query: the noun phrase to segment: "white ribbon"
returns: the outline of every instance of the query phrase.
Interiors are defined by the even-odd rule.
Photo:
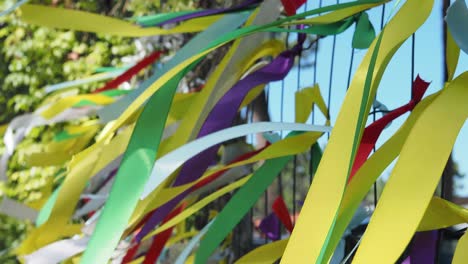
[[[33,222],[34,222],[37,217],[38,213],[37,211],[21,203],[15,201],[7,197],[4,197],[1,202],[0,205],[0,212],[7,215],[18,219],[25,220],[29,220]]]
[[[448,28],[452,36],[456,43],[460,48],[462,50],[468,55],[468,27],[467,29],[468,21],[468,9],[466,5],[465,0],[457,0],[449,7],[447,11],[447,15],[445,19],[447,23]]]
[[[0,182],[7,180],[6,176],[8,161],[16,147],[33,128],[38,126],[49,125],[70,120],[76,119],[94,114],[99,107],[93,106],[88,107],[67,109],[49,120],[48,120],[39,115],[46,108],[44,107],[40,108],[33,113],[30,113],[18,116],[11,121],[5,132],[4,139],[6,150],[3,154],[0,160]]]
[[[25,264],[53,264],[58,263],[80,253],[85,249],[87,245],[89,240],[89,236],[84,236],[80,238],[74,238],[61,240],[47,245],[32,253],[24,256]]]
[[[215,145],[231,139],[241,137],[249,134],[262,133],[268,131],[276,131],[285,130],[302,131],[331,132],[331,127],[327,126],[310,125],[299,123],[287,123],[265,122],[256,123],[241,125],[222,130],[208,135],[190,142],[158,159],[155,163],[149,180],[145,186],[141,198],[142,200],[146,197],[172,174],[176,170],[185,162],[202,151]]]
[[[174,263],[175,264],[184,264],[195,246],[199,243],[200,239],[204,236],[209,229],[211,225],[214,221],[214,219],[213,219],[195,236],[191,239],[189,243],[187,244]]]

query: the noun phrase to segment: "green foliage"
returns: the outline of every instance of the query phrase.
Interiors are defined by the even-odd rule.
[[[0,215],[0,263],[5,264],[9,264],[18,263],[15,256],[12,253],[10,249],[18,244],[24,236],[25,232],[26,232],[30,225],[26,222],[18,221],[17,220],[4,215]]]
[[[46,95],[42,88],[47,85],[75,79],[91,74],[97,68],[101,66],[121,66],[120,58],[134,53],[134,47],[131,39],[68,31],[61,31],[48,28],[38,27],[26,24],[19,19],[17,13],[0,18],[0,22],[3,26],[0,32],[0,83],[2,83],[2,92],[0,96],[0,123],[5,123],[18,114],[33,111]],[[76,4],[80,7],[89,7],[93,12],[96,6],[86,3],[95,1],[83,1],[83,4]],[[82,87],[85,91],[96,88],[98,84],[93,84]]]

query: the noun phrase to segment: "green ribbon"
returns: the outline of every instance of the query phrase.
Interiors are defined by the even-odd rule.
[[[58,196],[58,194],[60,190],[61,185],[57,188],[56,188],[52,194],[48,199],[44,206],[40,210],[36,219],[36,227],[38,227],[40,226],[47,221],[52,211],[54,205]]]
[[[136,123],[134,130],[118,171],[107,202],[104,206],[99,220],[81,261],[81,263],[106,263],[114,250],[118,242],[139,199],[152,168],[164,129],[164,125],[166,121],[175,92],[181,79],[185,75],[185,71],[179,73],[163,86],[149,99]]]
[[[208,259],[213,252],[223,240],[239,222],[273,181],[279,174],[286,164],[292,160],[294,156],[291,155],[267,160],[237,192],[223,208],[211,225],[208,231],[200,243],[195,259],[195,264],[201,264],[208,263]],[[301,132],[291,132],[287,137],[301,134]],[[321,154],[316,160],[320,160]]]
[[[367,49],[371,44],[375,38],[376,37],[376,33],[374,28],[371,22],[370,21],[367,13],[363,12],[359,18],[356,24],[356,28],[353,36],[352,43],[352,47],[358,49]]]
[[[377,58],[382,38],[384,31],[382,31],[376,43],[375,48],[372,54],[369,65],[364,86],[363,93],[360,105],[360,109],[354,135],[353,145],[351,155],[348,171],[348,178],[353,165],[357,150],[359,146],[361,137],[361,132],[363,131],[367,118],[370,107],[369,98],[372,85],[374,71]],[[330,243],[330,241],[336,222],[338,214],[338,211],[337,211],[333,220],[331,227],[328,232],[326,239],[322,247],[317,263],[325,263],[329,260],[325,256],[326,250]]]
[[[189,14],[194,13],[199,11],[201,10],[192,10],[190,11],[183,11],[167,13],[162,13],[153,15],[145,16],[138,17],[134,19],[135,22],[143,27],[152,26],[163,22],[180,16]]]
[[[350,27],[355,21],[354,17],[350,17],[343,20],[334,23],[318,25],[314,25],[303,29],[290,28],[274,27],[266,30],[272,32],[291,32],[311,34],[325,36],[340,34]]]

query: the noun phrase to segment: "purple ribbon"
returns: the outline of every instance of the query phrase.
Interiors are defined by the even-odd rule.
[[[437,250],[437,246],[438,232],[437,230],[430,231],[418,232],[415,235],[411,248],[410,256],[406,259],[409,259],[409,263],[414,264],[428,264],[435,263],[435,259]]]
[[[413,243],[411,245],[410,253],[408,257],[401,264],[434,264],[436,259],[438,232],[436,229],[431,231],[417,232],[414,237]]]
[[[235,84],[217,103],[208,116],[197,137],[199,138],[226,128],[230,127],[236,117],[237,111],[245,97],[251,89],[259,85],[284,79],[294,65],[295,56],[299,55],[302,50],[302,45],[305,40],[305,35],[299,33],[299,42],[291,49],[283,52],[267,65],[249,75]],[[179,174],[174,182],[173,186],[179,186],[193,181],[201,177],[206,170],[213,162],[216,158],[217,152],[219,144],[203,151],[186,162],[181,169]],[[163,218],[183,200],[191,190],[187,190],[174,198],[170,201],[154,211],[150,218],[136,236],[136,240],[139,241],[150,232],[157,225],[161,222]]]
[[[268,216],[263,219],[262,220],[259,226],[259,229],[270,239],[275,241],[280,239],[281,238],[280,229],[280,221],[277,216],[273,213],[270,213]]]
[[[238,11],[246,8],[252,5],[262,2],[262,0],[247,0],[242,3],[236,6],[228,8],[212,9],[203,10],[201,11],[183,15],[164,21],[157,24],[154,26],[163,26],[163,25],[176,23],[195,18],[220,14]]]

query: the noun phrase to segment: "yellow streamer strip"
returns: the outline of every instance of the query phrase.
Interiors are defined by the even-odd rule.
[[[209,195],[193,205],[185,209],[179,214],[159,227],[154,231],[148,234],[143,240],[148,239],[155,235],[160,233],[181,222],[200,210],[210,203],[212,202],[221,196],[225,194],[242,186],[246,182],[250,179],[251,175],[249,175],[226,186]]]
[[[296,101],[295,108],[295,118],[296,122],[301,123],[305,123],[307,120],[315,104],[317,105],[320,110],[328,120],[329,119],[328,115],[328,111],[325,103],[322,96],[321,97],[320,90],[318,84],[315,84],[313,87],[305,88],[299,91],[295,95],[295,103]]]
[[[443,199],[437,197],[433,197],[425,213],[421,222],[418,227],[418,231],[425,231],[432,230],[449,227],[457,224],[464,223],[468,223],[468,210],[462,207]]]
[[[9,123],[1,125],[0,126],[0,136],[4,136],[3,135],[8,127]]]
[[[183,23],[171,29],[166,30],[152,27],[146,29],[128,22],[113,18],[87,12],[75,10],[37,5],[25,4],[20,8],[21,12],[21,17],[25,22],[41,26],[54,28],[89,32],[106,34],[118,36],[133,37],[138,37],[156,35],[163,35],[181,33],[197,32],[203,30],[213,23],[220,19],[224,15],[218,15],[206,17],[196,18]]]
[[[50,216],[46,222],[29,235],[20,248],[21,254],[27,254],[47,244],[56,240],[64,235],[63,231],[72,215],[75,209],[69,204],[75,204],[90,177],[104,168],[121,153],[125,150],[127,144],[131,134],[133,127],[129,127],[123,131],[114,138],[107,145],[103,145],[105,141],[100,141],[103,143],[95,144],[74,156],[69,166],[69,172],[60,190]],[[80,229],[77,229],[74,234],[80,233]]]
[[[185,232],[170,238],[166,244],[166,247],[169,247],[175,244],[176,243],[180,242],[182,240],[190,238],[196,235],[199,231],[195,230],[191,230],[193,231]]]
[[[460,239],[455,250],[454,256],[452,262],[452,264],[465,264],[468,259],[468,234],[466,231],[465,233]]]
[[[61,99],[45,110],[40,115],[49,120],[66,109],[83,100],[91,101],[99,105],[106,105],[111,103],[115,101],[115,98],[99,94],[90,94],[86,95],[79,95],[67,97]]]
[[[459,131],[468,116],[468,105],[464,103],[468,98],[468,72],[465,72],[449,84],[422,114],[411,131],[403,147],[398,161],[387,183],[354,259],[354,263],[394,263],[409,242],[424,214],[439,180]],[[431,151],[427,151],[427,146],[431,146]],[[403,201],[405,206],[401,206]]]
[[[288,239],[285,239],[266,244],[253,250],[234,263],[237,264],[269,264],[273,263],[280,258],[284,251],[288,242]]]
[[[45,144],[39,151],[34,152],[25,154],[25,162],[30,166],[46,166],[59,165],[64,163],[70,159],[75,154],[80,151],[91,141],[93,137],[97,132],[100,126],[96,124],[95,125],[86,127],[88,131],[79,137],[57,142],[50,142],[49,144]]]
[[[288,25],[295,25],[306,24],[310,25],[317,24],[328,24],[341,21],[346,18],[354,14],[356,14],[366,10],[383,4],[391,0],[386,0],[388,1],[382,2],[372,3],[368,4],[350,7],[337,10],[330,13],[326,14],[316,17],[305,19],[293,21],[285,24]]]
[[[374,41],[356,73],[350,86],[339,114],[328,144],[302,209],[301,213],[281,263],[296,263],[317,262],[323,254],[322,250],[333,228],[336,215],[339,208],[349,173],[349,166],[354,159],[352,155],[353,143],[355,136],[361,137],[363,128],[361,126],[359,134],[356,135],[350,131],[355,131],[359,112],[358,106],[362,97],[365,79],[371,58],[375,48],[376,41]],[[392,56],[401,45],[427,18],[432,7],[432,1],[424,1],[408,0],[386,27],[379,50],[369,98],[365,108],[367,112],[370,107],[370,101],[374,96],[384,70]]]
[[[372,185],[385,169],[398,155],[410,131],[421,114],[427,107],[438,95],[437,93],[426,98],[419,103],[405,122],[396,133],[375,152],[363,165],[357,172],[350,183],[347,186],[340,209],[336,225],[331,238],[331,243],[328,247],[325,254],[325,259],[330,258],[341,237],[352,218],[360,203],[368,192]]]

